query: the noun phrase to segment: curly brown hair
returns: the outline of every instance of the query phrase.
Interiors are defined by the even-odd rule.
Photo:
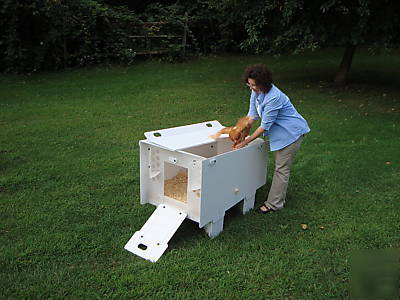
[[[271,89],[273,81],[272,80],[272,75],[271,73],[266,66],[266,65],[259,63],[261,64],[256,64],[248,66],[246,68],[242,77],[243,81],[247,84],[248,83],[248,79],[252,79],[255,80],[257,87],[264,93],[266,93]]]

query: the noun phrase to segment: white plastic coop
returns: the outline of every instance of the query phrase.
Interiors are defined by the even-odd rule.
[[[158,207],[141,229],[134,234],[125,246],[125,249],[145,259],[156,262],[168,247],[168,243],[185,218],[189,219],[198,223],[200,228],[204,227],[209,236],[213,238],[222,231],[225,212],[232,207],[240,202],[243,214],[247,212],[254,207],[256,190],[265,184],[266,180],[267,156],[267,145],[263,139],[258,138],[245,147],[237,150],[232,150],[232,142],[226,134],[215,140],[208,137],[224,127],[218,121],[211,121],[201,123],[149,132],[145,133],[146,140],[139,141],[140,151],[140,204],[150,203]]]

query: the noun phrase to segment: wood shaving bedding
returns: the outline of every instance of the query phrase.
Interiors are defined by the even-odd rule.
[[[180,170],[177,175],[170,179],[164,180],[164,195],[174,199],[182,202],[187,203],[187,187],[188,177],[187,170]]]

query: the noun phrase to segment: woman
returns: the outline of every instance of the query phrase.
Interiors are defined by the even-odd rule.
[[[235,146],[235,150],[243,147],[261,135],[269,136],[270,150],[274,152],[275,156],[275,169],[271,186],[268,197],[264,203],[259,209],[261,213],[265,214],[277,210],[282,209],[285,202],[287,188],[290,174],[290,170],[294,157],[302,142],[304,135],[310,131],[307,121],[298,113],[288,97],[273,84],[271,73],[264,64],[257,64],[246,67],[243,77],[244,82],[251,88],[250,105],[248,115],[250,118],[250,127],[257,119],[261,118],[261,123],[251,136]]]

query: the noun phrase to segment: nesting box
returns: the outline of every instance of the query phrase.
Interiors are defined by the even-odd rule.
[[[224,127],[217,120],[201,123],[149,132],[145,132],[146,139],[139,142],[140,152],[140,204],[150,203],[158,207],[141,229],[135,233],[125,246],[126,250],[154,262],[158,260],[168,246],[168,242],[185,218],[197,222],[200,228],[204,228],[211,238],[215,237],[222,231],[225,212],[232,207],[240,202],[243,214],[254,207],[256,190],[265,184],[266,180],[267,156],[267,146],[264,140],[260,138],[256,139],[245,147],[236,150],[232,149],[233,143],[226,134],[215,140],[208,137]]]

